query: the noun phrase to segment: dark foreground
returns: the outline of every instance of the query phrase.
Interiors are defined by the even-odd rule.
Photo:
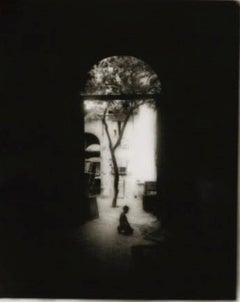
[[[0,234],[1,238],[0,261],[0,292],[2,297],[31,297],[54,298],[76,298],[121,299],[125,298],[140,299],[229,299],[234,298],[235,286],[235,280],[232,273],[234,264],[233,258],[226,261],[228,255],[221,239],[201,234],[197,237],[190,232],[186,235],[174,233],[165,234],[165,239],[158,242],[153,241],[148,245],[137,242],[129,248],[130,265],[127,270],[120,270],[117,266],[105,265],[100,258],[96,257],[101,251],[96,250],[95,254],[89,252],[81,239],[81,226],[76,228],[67,228],[60,225],[54,227],[31,216],[22,220],[23,216],[10,217],[6,214],[1,220]],[[122,263],[123,268],[126,263]],[[77,238],[74,234],[78,234]]]

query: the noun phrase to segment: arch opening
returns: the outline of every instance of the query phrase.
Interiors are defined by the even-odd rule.
[[[141,60],[131,56],[112,56],[104,59],[97,63],[89,72],[89,76],[84,90],[81,94],[83,99],[84,113],[84,122],[85,132],[93,133],[98,137],[100,142],[99,159],[101,166],[101,189],[98,195],[99,205],[104,204],[106,208],[121,206],[126,204],[130,206],[136,218],[140,212],[147,211],[153,211],[157,198],[156,182],[157,178],[157,114],[156,105],[157,99],[161,91],[161,84],[157,75],[150,66]]]
[[[101,193],[101,175],[100,170],[101,166],[100,165],[101,161],[100,154],[100,142],[96,135],[87,132],[84,136],[85,153],[84,174],[85,175],[86,193],[89,197],[94,196]]]

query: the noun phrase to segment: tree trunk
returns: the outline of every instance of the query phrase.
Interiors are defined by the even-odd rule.
[[[119,174],[118,167],[115,154],[114,150],[111,150],[111,154],[112,158],[114,173],[114,194],[112,203],[112,207],[116,207],[117,205],[117,199],[119,191]]]
[[[106,116],[108,108],[107,107],[104,111],[102,122],[103,122],[107,136],[109,145],[109,149],[111,154],[113,166],[114,176],[114,195],[112,203],[112,207],[116,207],[117,205],[117,199],[119,191],[119,173],[118,166],[116,158],[115,151],[117,149],[121,142],[124,132],[126,126],[129,118],[132,114],[134,110],[132,107],[126,116],[126,117],[121,128],[121,123],[118,122],[118,138],[115,144],[113,146],[113,144],[110,133],[108,128],[108,124],[106,120]]]
[[[112,160],[113,165],[114,179],[114,194],[112,202],[112,207],[116,207],[117,205],[117,199],[119,190],[118,186],[119,182],[119,175],[118,166],[115,154],[116,146],[113,146],[111,137],[109,132],[108,125],[106,121],[106,117],[107,109],[105,109],[103,119],[102,119],[108,139],[109,144],[109,148]]]

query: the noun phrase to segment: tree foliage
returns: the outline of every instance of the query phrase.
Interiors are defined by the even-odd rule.
[[[129,94],[155,94],[160,93],[161,89],[161,85],[157,75],[152,69],[151,67],[144,62],[134,57],[130,56],[113,56],[104,59],[94,66],[89,73],[89,78],[86,84],[85,94],[105,95],[114,94],[114,95]]]

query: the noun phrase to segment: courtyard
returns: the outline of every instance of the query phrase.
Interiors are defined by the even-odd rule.
[[[111,200],[108,198],[98,197],[97,199],[99,218],[97,218],[87,222],[74,233],[74,238],[83,248],[87,255],[91,257],[97,264],[100,270],[106,274],[126,273],[130,271],[132,262],[132,247],[137,246],[144,246],[155,245],[156,241],[160,241],[164,238],[159,234],[154,236],[153,234],[159,230],[160,226],[160,222],[152,214],[144,212],[141,207],[141,200],[134,201],[137,206],[130,208],[128,215],[129,222],[134,230],[133,235],[129,236],[118,234],[117,229],[122,208],[124,204],[124,200],[118,199],[118,208],[111,208]]]

